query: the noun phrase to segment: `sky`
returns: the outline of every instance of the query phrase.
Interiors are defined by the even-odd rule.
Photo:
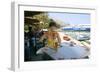
[[[86,14],[85,12],[85,14],[79,13],[54,13],[56,12],[52,13],[54,12],[49,12],[48,14],[49,18],[51,18],[55,20],[56,19],[61,21],[67,24],[69,23],[70,24],[90,24],[90,14]]]

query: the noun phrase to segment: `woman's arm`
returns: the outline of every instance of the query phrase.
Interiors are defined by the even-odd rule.
[[[40,39],[39,41],[42,42],[46,37],[46,35],[43,35]]]
[[[61,39],[59,33],[57,33],[57,35],[58,43],[61,44]]]

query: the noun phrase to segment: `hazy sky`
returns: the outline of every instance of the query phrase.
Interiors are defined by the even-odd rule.
[[[74,24],[90,24],[90,14],[86,14],[78,13],[54,13],[50,12],[52,13],[49,12],[48,14],[50,18],[60,20],[67,24],[67,23]]]

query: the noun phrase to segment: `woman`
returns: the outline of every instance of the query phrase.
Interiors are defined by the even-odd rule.
[[[45,38],[47,41],[47,42],[45,46],[46,47],[53,48],[51,49],[57,50],[58,46],[60,45],[61,41],[59,34],[56,30],[57,28],[57,24],[56,24],[54,21],[50,22],[48,31],[44,33],[44,34],[41,39],[42,42]]]

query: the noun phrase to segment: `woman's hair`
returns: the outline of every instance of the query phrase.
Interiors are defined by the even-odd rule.
[[[52,21],[49,23],[49,27],[53,27],[51,26],[57,27],[57,26],[56,22]]]

